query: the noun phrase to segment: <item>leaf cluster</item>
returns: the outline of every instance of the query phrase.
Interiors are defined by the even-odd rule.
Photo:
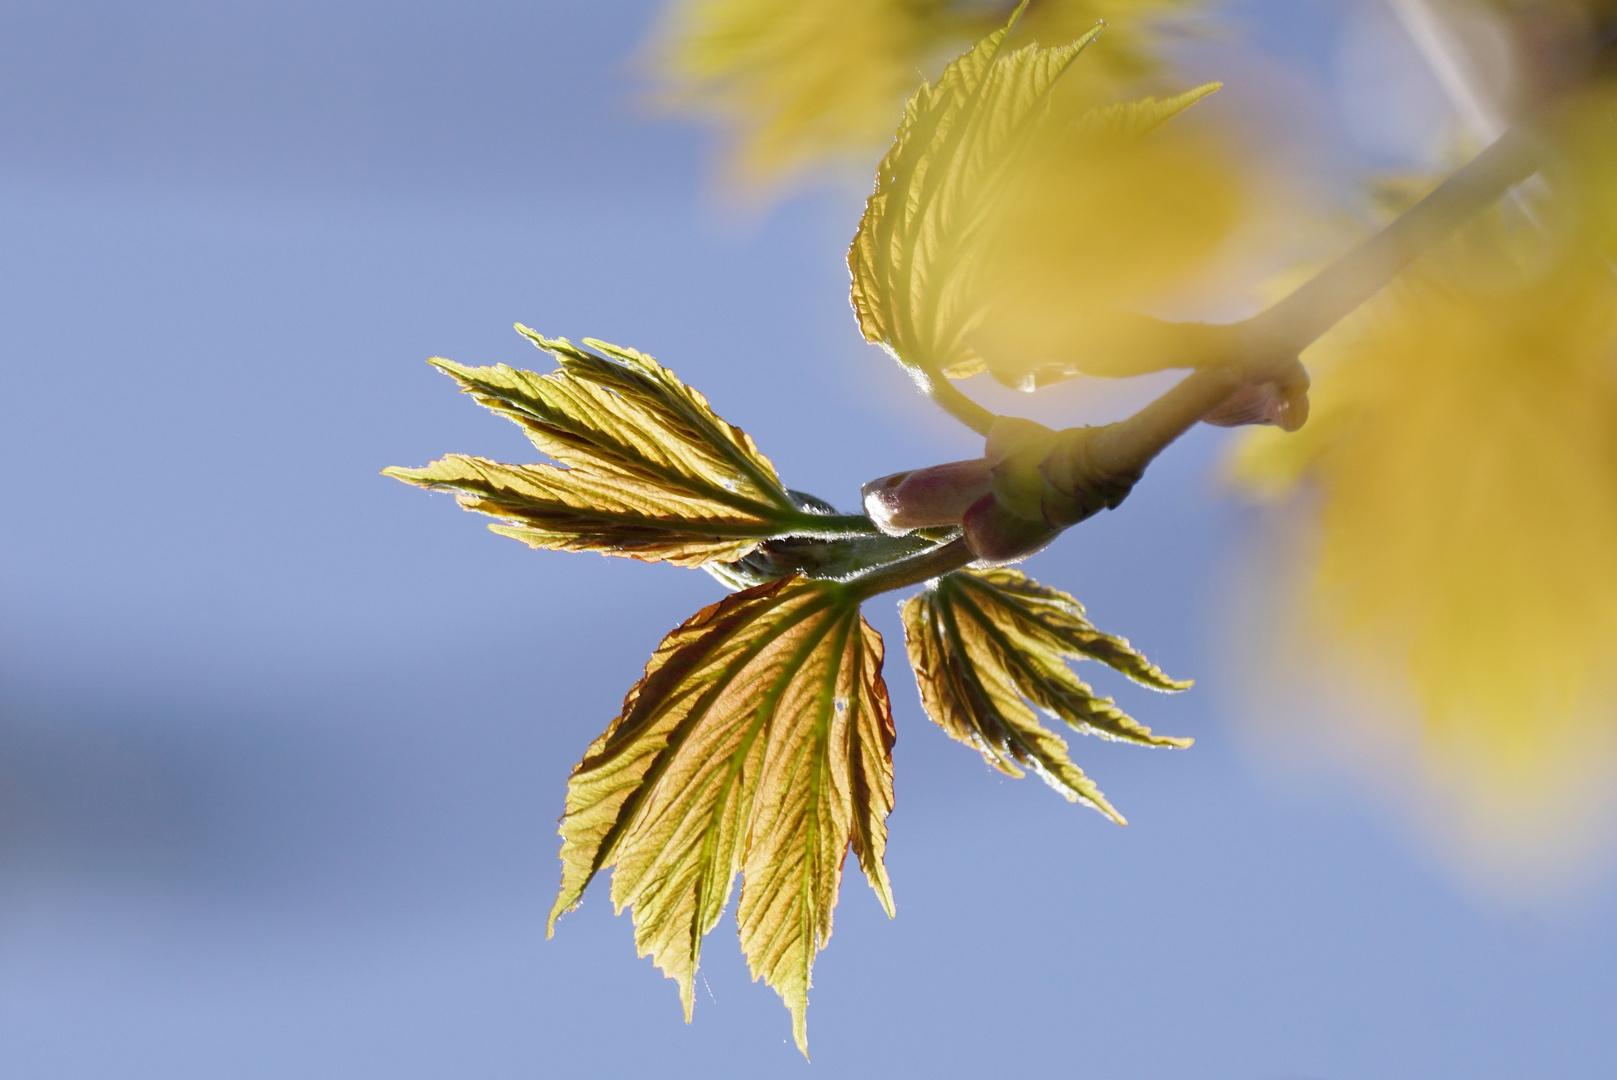
[[[742,949],[753,973],[781,994],[806,1054],[806,1009],[814,959],[830,939],[845,857],[851,850],[889,916],[895,908],[883,858],[893,800],[894,718],[882,674],[883,642],[860,611],[866,599],[921,584],[926,587],[902,606],[907,648],[925,711],[949,736],[977,748],[995,768],[1017,777],[1030,768],[1064,796],[1124,821],[1038,716],[1041,711],[1076,732],[1156,747],[1185,747],[1189,741],[1154,734],[1076,676],[1068,664],[1091,659],[1158,691],[1183,690],[1122,639],[1097,631],[1074,598],[1005,568],[970,568],[974,553],[959,519],[886,536],[866,514],[842,515],[819,499],[788,489],[750,437],[715,414],[706,399],[644,353],[586,338],[581,346],[517,329],[560,364],[551,374],[432,360],[479,403],[516,423],[551,463],[505,464],[457,453],[422,468],[385,470],[402,482],[453,493],[464,508],[495,518],[494,530],[538,548],[593,552],[706,569],[737,592],[695,614],[663,639],[619,712],[572,772],[561,822],[563,881],[549,924],[579,903],[592,880],[610,869],[612,903],[633,915],[637,948],[677,983],[688,1020],[702,944],[734,896]],[[912,97],[850,252],[855,310],[865,334],[920,371],[961,375],[977,364],[968,339],[986,311],[979,278],[1032,147],[1055,131],[1136,139],[1198,96],[1089,113],[1079,126],[1050,127],[1052,89],[1095,35],[1056,47],[1007,47],[1012,19]]]
[[[664,639],[612,725],[589,749],[570,781],[562,832],[563,884],[550,920],[576,905],[594,874],[613,865],[612,896],[616,909],[633,908],[638,948],[677,982],[688,1020],[702,939],[719,921],[738,871],[744,880],[738,911],[742,947],[754,975],[777,989],[791,1010],[796,1041],[806,1049],[805,1013],[812,960],[830,936],[843,859],[851,845],[888,914],[894,909],[883,858],[892,788],[893,721],[881,669],[881,638],[863,619],[846,585],[793,577],[748,589],[701,611]]]
[[[634,917],[637,947],[677,983],[688,1020],[703,937],[715,927],[741,879],[737,912],[742,948],[753,973],[778,991],[792,1013],[795,1038],[806,1054],[806,1007],[814,958],[830,939],[844,856],[851,850],[889,915],[894,903],[883,860],[893,795],[894,720],[882,671],[882,639],[861,615],[861,602],[901,579],[924,581],[938,557],[958,546],[958,530],[925,530],[913,536],[769,537],[796,524],[842,521],[816,499],[787,491],[749,437],[714,414],[705,400],[644,354],[588,340],[583,348],[523,331],[562,363],[553,375],[433,361],[484,406],[517,422],[558,465],[502,465],[456,454],[424,469],[389,469],[387,474],[422,487],[452,490],[465,507],[500,519],[494,530],[534,545],[704,566],[742,590],[696,614],[664,638],[619,713],[573,771],[561,824],[563,881],[549,924],[576,905],[595,876],[610,867],[612,903]],[[1019,776],[1013,761],[1035,768],[1065,795],[1123,820],[1069,758],[1063,741],[1039,725],[1025,699],[1083,732],[1165,747],[1187,743],[1153,735],[1073,676],[1065,661],[1091,657],[1158,689],[1181,689],[1123,641],[1093,629],[1075,600],[1008,570],[946,572],[905,608],[906,638],[927,713],[952,736],[977,746],[997,766]]]
[[[1026,766],[1067,799],[1091,805],[1120,824],[1127,823],[1069,756],[1066,743],[1039,723],[1029,702],[1080,732],[1148,746],[1183,748],[1190,740],[1159,736],[1120,711],[1110,699],[1097,696],[1067,665],[1066,660],[1094,659],[1155,690],[1184,690],[1191,684],[1170,679],[1122,639],[1102,634],[1086,620],[1082,606],[1068,594],[1039,585],[1012,568],[997,568],[948,574],[905,603],[902,611],[908,649],[926,711],[952,738],[977,748],[993,767],[1018,778]]]

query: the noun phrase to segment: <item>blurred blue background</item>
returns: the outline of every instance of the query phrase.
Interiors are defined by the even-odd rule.
[[[751,985],[727,928],[709,941],[693,1026],[597,887],[546,943],[542,924],[558,875],[554,828],[569,767],[610,718],[661,635],[721,591],[706,575],[618,560],[527,551],[454,507],[376,474],[455,450],[528,461],[528,444],[421,362],[426,356],[549,368],[508,326],[611,340],[653,352],[757,438],[789,483],[850,507],[868,477],[978,452],[856,334],[841,260],[863,197],[857,187],[816,189],[763,211],[731,209],[712,183],[708,136],[646,110],[635,59],[655,4],[8,1],[0,13],[0,443],[11,472],[0,542],[0,1073],[20,1078],[1055,1075],[1131,1078],[1611,1077],[1617,1069],[1617,883],[1604,871],[1553,897],[1507,898],[1478,888],[1354,786],[1291,774],[1251,748],[1221,669],[1223,566],[1251,525],[1212,480],[1224,433],[1203,430],[1168,454],[1124,510],[1084,526],[1032,566],[1197,689],[1168,699],[1095,678],[1157,729],[1198,738],[1191,752],[1150,752],[1080,739],[1074,751],[1133,823],[1125,831],[1029,782],[1004,780],[920,713],[891,603],[877,603],[900,730],[890,862],[900,916],[892,923],[851,875],[811,995],[811,1066],[790,1046],[788,1016],[768,988]],[[1235,4],[1242,26],[1215,74],[1292,125],[1329,175],[1401,160],[1349,107],[1387,87],[1344,60],[1341,44],[1370,0]],[[1068,419],[1107,402],[1066,392],[1039,407]],[[1417,128],[1429,99],[1392,102]]]

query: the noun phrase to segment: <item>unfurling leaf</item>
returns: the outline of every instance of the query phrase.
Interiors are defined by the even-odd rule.
[[[963,378],[990,369],[1000,381],[1026,388],[1084,371],[1109,375],[1136,374],[1187,358],[1162,356],[1159,322],[1141,315],[1187,285],[1223,245],[1240,218],[1242,184],[1219,144],[1200,135],[1157,132],[1168,121],[1217,88],[1213,83],[1161,101],[1154,98],[1086,110],[1054,90],[1099,29],[1063,46],[1007,48],[1008,26],[985,38],[910,99],[849,253],[852,301],[865,339],[883,345],[902,362],[929,374]]]
[[[1049,113],[1051,89],[1098,30],[1070,44],[1047,48],[1031,45],[1010,52],[1005,41],[1016,20],[989,35],[946,67],[936,82],[924,84],[908,101],[893,144],[879,166],[876,183],[848,256],[852,276],[851,299],[866,340],[884,345],[905,364],[959,378],[983,369],[965,339],[983,315],[977,283],[983,257],[1024,150]]]
[[[976,747],[993,766],[1008,774],[1022,777],[1021,765],[1032,769],[1070,801],[1085,801],[1121,824],[1124,820],[1070,757],[1065,741],[1039,723],[1028,701],[1085,733],[1152,746],[1185,747],[1191,741],[1157,735],[1120,711],[1110,699],[1099,697],[1066,666],[1069,659],[1094,658],[1138,682],[1159,690],[1182,690],[1191,684],[1168,678],[1124,640],[1102,634],[1087,621],[1081,605],[1069,595],[1040,585],[1012,568],[957,572],[944,576],[904,604],[902,611],[909,656],[927,713],[954,739]]]
[[[1097,109],[1044,135],[1031,147],[988,257],[983,286],[990,308],[971,340],[997,380],[1026,390],[1081,373],[1125,377],[1173,364],[1190,365],[1197,359],[1147,314],[1159,313],[1214,285],[1213,260],[1226,252],[1249,204],[1247,171],[1233,160],[1223,136],[1171,121],[1219,87],[1210,83],[1167,99],[1148,98]]]
[[[596,872],[613,865],[612,896],[617,910],[632,908],[638,949],[677,982],[689,1020],[701,939],[721,918],[737,870],[743,877],[738,914],[742,946],[754,976],[776,988],[791,1011],[796,1042],[806,1051],[805,1010],[813,960],[830,936],[843,859],[850,844],[889,915],[894,909],[883,861],[887,816],[893,805],[891,750],[895,735],[881,667],[881,638],[859,615],[858,602],[842,584],[792,577],[741,591],[703,610],[665,638],[616,718],[573,772],[562,827],[563,882],[549,923],[576,905]]]
[[[582,349],[563,339],[551,341],[520,325],[517,329],[560,361],[561,369],[547,376],[500,366],[469,368],[440,358],[430,361],[482,404],[519,424],[537,448],[561,464],[510,465],[454,454],[421,469],[389,468],[384,473],[417,486],[453,491],[463,506],[503,521],[490,528],[539,548],[591,551],[688,566],[740,559],[766,538],[787,533],[807,517],[782,486],[773,467],[744,432],[716,417],[704,397],[644,354],[586,338]]]

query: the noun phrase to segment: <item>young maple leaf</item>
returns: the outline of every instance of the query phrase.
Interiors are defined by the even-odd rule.
[[[1185,349],[1164,334],[1162,324],[1142,314],[1163,309],[1178,294],[1209,284],[1213,265],[1252,214],[1250,167],[1236,163],[1228,147],[1208,131],[1170,122],[1220,88],[1209,83],[1165,99],[1148,98],[1092,110],[1073,121],[1050,125],[1028,149],[1018,180],[1006,193],[981,288],[990,306],[969,340],[997,381],[1026,390],[1082,374],[1125,376],[1188,362]]]
[[[1100,633],[1085,619],[1083,606],[1070,595],[1039,585],[1012,568],[955,572],[936,580],[902,606],[907,645],[926,713],[954,739],[976,747],[992,766],[1014,777],[1024,775],[1018,765],[1028,766],[1069,801],[1084,801],[1120,824],[1127,823],[1069,756],[1064,740],[1038,723],[1028,701],[1084,733],[1151,746],[1183,748],[1191,740],[1155,735],[1077,678],[1065,661],[1080,658],[1095,659],[1154,689],[1177,692],[1191,685],[1169,678],[1123,640]]]
[[[1199,138],[1167,139],[1156,130],[1215,88],[1213,83],[1176,96],[1078,111],[1055,95],[1082,52],[1087,60],[1099,28],[1066,45],[1009,48],[1010,24],[990,34],[910,98],[849,252],[851,300],[863,334],[913,370],[931,378],[965,378],[987,369],[1009,384],[1024,386],[1097,368],[1108,374],[1130,374],[1137,333],[1161,325],[1134,313],[1211,257],[1240,218],[1239,176],[1216,146]]]
[[[1008,192],[1027,148],[1048,115],[1052,88],[1099,31],[1062,46],[1010,48],[1005,44],[1012,28],[1009,24],[989,34],[911,96],[893,144],[879,166],[876,182],[848,255],[853,306],[865,339],[883,345],[905,365],[960,378],[983,369],[966,340],[984,314],[984,298],[977,284]]]
[[[633,911],[637,947],[677,983],[688,1022],[702,938],[718,923],[738,871],[743,879],[738,914],[742,947],[754,976],[776,988],[792,1013],[794,1037],[805,1054],[807,996],[814,957],[830,938],[844,855],[851,846],[889,916],[894,906],[883,861],[887,816],[893,805],[891,750],[895,731],[881,668],[881,637],[860,617],[858,600],[843,584],[792,577],[750,588],[702,610],[664,639],[610,727],[591,746],[571,777],[562,829],[563,882],[549,924],[577,904],[594,874],[611,865],[613,905]]]
[[[687,566],[740,560],[767,538],[805,531],[822,533],[835,516],[806,513],[780,483],[773,466],[744,432],[714,415],[705,398],[646,355],[590,339],[580,348],[563,339],[549,340],[519,325],[518,330],[561,362],[561,370],[546,376],[501,366],[468,368],[440,358],[432,361],[480,403],[517,423],[537,448],[560,464],[509,465],[457,453],[421,469],[389,468],[383,473],[420,487],[453,492],[464,508],[500,519],[491,529],[539,548],[602,553]]]

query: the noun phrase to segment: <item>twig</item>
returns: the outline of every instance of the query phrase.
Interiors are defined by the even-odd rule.
[[[1289,352],[1294,356],[1375,295],[1420,256],[1445,239],[1536,172],[1547,156],[1545,140],[1536,124],[1516,124],[1489,147],[1374,236],[1349,251],[1284,299],[1242,325],[1249,344],[1262,350]]]
[[[854,596],[861,601],[881,593],[908,587],[965,567],[977,558],[963,536],[920,555],[896,562],[851,579],[847,584]]]

